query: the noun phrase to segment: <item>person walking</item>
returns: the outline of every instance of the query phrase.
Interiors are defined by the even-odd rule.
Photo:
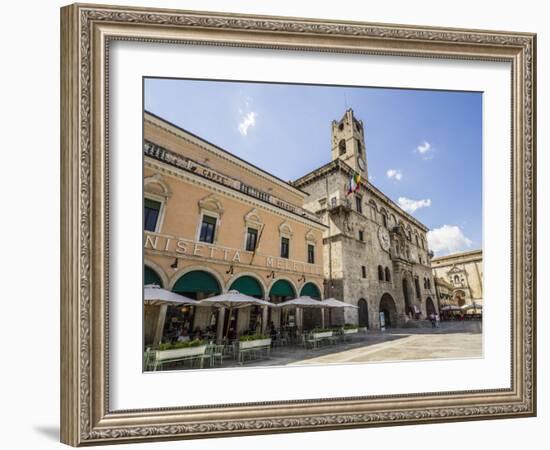
[[[432,328],[435,328],[436,324],[435,323],[435,315],[432,311],[429,316],[429,319],[431,323]]]

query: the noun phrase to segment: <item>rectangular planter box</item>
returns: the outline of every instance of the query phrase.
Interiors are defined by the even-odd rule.
[[[314,339],[318,339],[330,337],[334,334],[333,333],[332,331],[329,331],[325,332],[313,333],[312,336]]]
[[[199,356],[204,354],[206,349],[206,345],[201,345],[201,346],[181,348],[180,349],[162,350],[156,350],[156,361],[162,361],[180,358],[183,358],[195,356]]]
[[[242,349],[247,349],[257,347],[271,346],[271,338],[266,338],[268,339],[261,339],[250,341],[240,341],[239,344],[239,348]]]
[[[353,328],[355,329],[344,329],[343,332],[345,334],[354,334],[358,333],[358,328]]]

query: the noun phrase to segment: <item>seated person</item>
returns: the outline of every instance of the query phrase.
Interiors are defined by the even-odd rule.
[[[180,342],[184,342],[190,340],[189,334],[187,328],[182,328],[179,332],[177,336],[177,341]]]

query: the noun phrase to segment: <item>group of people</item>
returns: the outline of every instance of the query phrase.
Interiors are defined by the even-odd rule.
[[[438,328],[440,324],[440,317],[438,313],[431,312],[428,317],[431,323],[433,329],[434,328]]]
[[[197,339],[201,340],[206,338],[211,335],[211,330],[207,329],[203,330],[199,327],[194,328],[196,329],[191,330],[189,326],[185,325],[178,328],[173,336],[169,337],[168,336],[168,340],[179,342],[183,342],[191,340],[197,340]]]

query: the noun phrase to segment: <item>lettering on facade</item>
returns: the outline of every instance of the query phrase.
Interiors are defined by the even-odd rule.
[[[253,253],[240,250],[201,243],[181,238],[150,233],[145,233],[145,249],[158,251],[164,253],[175,253],[179,255],[184,255],[241,264],[251,264],[254,260],[254,266],[262,266],[272,269],[318,275],[322,274],[321,267],[316,265],[270,256],[266,256],[256,252],[253,260]]]

